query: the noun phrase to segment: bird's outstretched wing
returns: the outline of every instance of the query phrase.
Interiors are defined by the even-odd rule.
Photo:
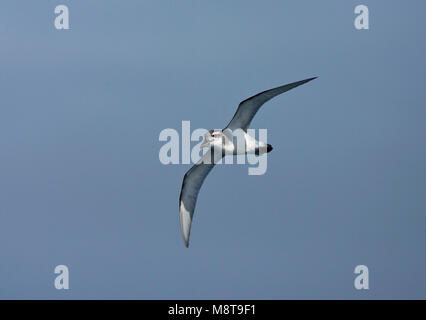
[[[181,192],[179,200],[180,220],[181,231],[186,247],[188,247],[193,214],[194,212],[198,194],[203,182],[214,166],[222,157],[222,151],[218,152],[214,152],[211,148],[185,175],[183,180]]]
[[[233,130],[240,128],[244,130],[247,130],[253,118],[257,112],[264,103],[278,95],[290,90],[298,86],[306,83],[312,80],[316,79],[316,77],[288,84],[264,91],[245,100],[240,103],[237,110],[232,119],[225,129],[227,128]]]

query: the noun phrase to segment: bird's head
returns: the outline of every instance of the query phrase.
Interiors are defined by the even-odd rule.
[[[223,134],[222,131],[218,130],[209,130],[209,131],[205,133],[203,142],[202,143],[200,146],[202,148],[206,147],[210,147],[218,143],[222,143],[222,138]]]

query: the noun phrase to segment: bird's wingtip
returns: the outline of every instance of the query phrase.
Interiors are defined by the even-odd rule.
[[[308,78],[297,82],[297,85],[302,85],[307,83],[318,78],[317,76],[309,78]]]
[[[188,248],[189,246],[189,234],[183,234],[183,238],[185,247]]]
[[[190,212],[186,209],[184,204],[181,200],[180,207],[180,219],[181,231],[185,246],[188,248],[189,246],[190,228],[191,230],[192,218]]]

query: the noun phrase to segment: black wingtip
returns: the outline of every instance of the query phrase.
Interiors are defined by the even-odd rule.
[[[313,78],[309,78],[305,80],[304,81],[304,82],[308,82],[316,79],[319,77],[311,77]]]

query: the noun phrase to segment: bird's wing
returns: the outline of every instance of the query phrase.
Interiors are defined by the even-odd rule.
[[[288,84],[264,91],[245,100],[240,103],[237,110],[232,119],[225,129],[227,128],[233,130],[239,129],[247,130],[253,118],[257,112],[264,103],[278,95],[290,90],[298,86],[306,83],[312,80],[316,79],[316,77]]]
[[[205,179],[214,166],[222,157],[222,151],[213,153],[211,148],[185,175],[183,180],[179,203],[181,232],[186,246],[187,248],[189,244],[189,239],[192,220],[199,191]]]

